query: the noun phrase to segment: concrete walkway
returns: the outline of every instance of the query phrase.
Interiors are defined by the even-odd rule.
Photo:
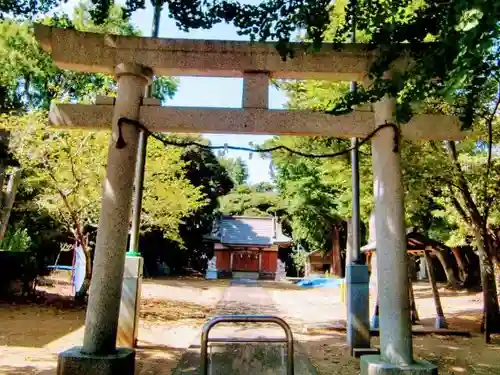
[[[209,345],[209,354],[210,362],[209,375],[257,375],[261,374],[272,375],[286,375],[285,368],[286,357],[284,344],[278,343],[236,344],[217,344]],[[235,280],[225,291],[217,306],[214,316],[219,315],[243,314],[260,315],[279,315],[272,298],[256,281],[244,280]],[[213,328],[210,333],[210,338],[285,338],[283,330],[279,326],[268,324],[243,324],[222,324]],[[194,344],[185,352],[173,374],[178,375],[203,375],[199,373],[200,355],[200,336],[198,336]],[[294,356],[295,370],[295,375],[315,375],[315,370],[296,343]]]

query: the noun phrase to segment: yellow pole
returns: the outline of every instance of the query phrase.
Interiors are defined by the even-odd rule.
[[[344,304],[345,304],[346,291],[345,284],[345,280],[342,280],[340,285],[341,299],[341,303]]]

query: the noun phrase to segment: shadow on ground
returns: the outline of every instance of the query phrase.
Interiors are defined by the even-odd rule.
[[[55,366],[53,369],[45,370],[40,371],[40,369],[36,367],[32,366],[18,367],[4,366],[0,366],[0,374],[5,375],[53,375],[57,372]]]
[[[443,284],[438,285],[439,297],[444,297],[471,296],[477,294],[481,290],[475,289],[455,289],[447,286]],[[431,286],[423,286],[420,284],[415,284],[419,286],[416,289],[414,286],[414,294],[415,298],[420,299],[429,298],[433,298],[433,295]]]
[[[170,375],[175,367],[176,367],[179,360],[184,351],[183,349],[168,347],[170,346],[149,346],[145,345],[138,348],[136,356],[136,368],[135,375]]]
[[[145,299],[141,301],[140,318],[150,321],[162,321],[188,319],[204,319],[208,316],[212,309],[204,305],[182,301],[178,301],[155,299]]]
[[[413,337],[415,358],[428,360],[438,366],[439,375],[458,375],[462,374],[479,375],[500,375],[500,345],[485,345],[478,334],[470,338],[464,337],[448,337],[432,335]],[[332,374],[353,375],[359,374],[359,361],[349,356],[345,335],[336,333],[325,336],[319,336],[301,337],[300,341],[303,348],[320,375]],[[372,346],[378,347],[379,338],[372,338]]]
[[[459,375],[463,374],[478,375],[500,375],[500,335],[494,335],[492,345],[484,344],[483,336],[479,333],[480,329],[481,310],[469,310],[447,315],[450,328],[465,329],[473,332],[472,337],[443,336],[434,334],[421,336],[413,336],[414,357],[418,359],[424,359],[436,364],[440,375]],[[297,338],[320,375],[324,375],[333,373],[347,375],[354,375],[359,373],[359,361],[350,357],[346,343],[346,335],[340,332],[319,333],[315,332],[310,334],[298,334]],[[420,322],[424,325],[434,325],[434,319],[424,319]],[[372,341],[372,346],[378,347],[379,339],[374,337]]]
[[[471,310],[467,310],[456,313],[445,313],[445,317],[447,321],[449,328],[455,329],[459,329],[472,332],[473,333],[480,333],[481,325],[481,320],[482,310],[476,309]],[[418,324],[425,326],[434,326],[435,322],[435,318],[425,318],[419,320]]]
[[[43,294],[33,301],[27,301],[23,303],[4,303],[0,305],[0,344],[10,346],[40,348],[78,329],[83,326],[85,319],[85,307],[68,299],[63,299],[59,296],[52,298],[51,294]]]
[[[177,276],[173,277],[157,277],[149,279],[146,278],[142,281],[145,283],[149,283],[159,285],[166,285],[174,287],[183,287],[192,288],[207,289],[217,287],[223,288],[229,285],[230,280],[220,279],[212,280],[208,280],[203,277],[196,277],[190,276],[180,277]]]

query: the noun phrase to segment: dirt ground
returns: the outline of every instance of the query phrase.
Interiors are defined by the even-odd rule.
[[[438,335],[413,336],[414,354],[416,358],[425,359],[437,364],[441,375],[452,375],[469,374],[473,375],[500,374],[500,337],[494,336],[492,345],[486,345],[480,332],[482,298],[480,293],[470,293],[463,291],[449,291],[441,287],[439,290],[443,307],[450,329],[467,330],[472,333],[471,337],[444,336]],[[345,309],[341,303],[339,290],[333,289],[298,290],[293,291],[276,289],[271,292],[284,317],[292,324],[296,337],[320,375],[336,373],[350,375],[359,374],[359,360],[349,357],[344,334],[323,330],[317,330],[306,332],[305,328],[319,327],[325,325],[338,325],[345,317]],[[430,288],[427,284],[415,283],[414,287],[417,307],[421,326],[434,327],[435,309]],[[372,337],[372,345],[378,347],[380,339]]]
[[[220,299],[229,281],[208,281],[201,279],[177,278],[151,281],[146,279],[143,284],[138,346],[136,375],[170,374],[184,351],[195,339],[201,327]],[[82,345],[85,317],[85,308],[74,304],[68,297],[72,291],[66,278],[58,276],[54,285],[43,286],[39,289],[47,294],[47,301],[27,304],[0,304],[0,374],[4,375],[55,375],[57,362],[57,353],[74,346]]]
[[[154,374],[169,375],[183,352],[197,337],[201,326],[214,311],[215,305],[219,301],[228,282],[187,278],[146,280],[143,285],[136,375]],[[29,374],[54,375],[57,363],[57,353],[72,346],[81,345],[85,315],[84,307],[76,305],[69,299],[61,299],[61,295],[69,295],[70,289],[64,278],[58,278],[56,284],[40,287],[49,297],[44,303],[40,301],[28,304],[0,304],[0,374],[12,375]],[[309,356],[319,375],[336,373],[350,375],[359,374],[359,361],[348,357],[343,334],[323,331],[311,332],[308,328],[337,323],[345,318],[345,309],[341,302],[339,289],[302,289],[290,284],[265,282],[261,284],[275,301],[279,314],[289,322],[300,345]],[[414,350],[416,358],[423,358],[438,364],[440,374],[450,375],[471,374],[500,374],[500,340],[496,337],[492,345],[485,345],[479,331],[481,297],[480,293],[452,292],[441,289],[443,307],[451,328],[472,330],[472,337],[442,337],[434,335],[414,337]],[[433,326],[434,310],[430,288],[426,285],[416,284],[415,291],[420,318],[423,325]],[[378,338],[373,338],[373,344],[378,346]]]

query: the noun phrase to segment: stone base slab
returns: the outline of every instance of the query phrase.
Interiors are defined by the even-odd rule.
[[[420,360],[415,360],[413,364],[408,366],[396,366],[383,361],[379,355],[367,355],[361,357],[360,366],[361,370],[359,374],[364,375],[437,375],[438,371],[436,366],[429,362]]]
[[[59,354],[58,360],[57,375],[134,375],[135,369],[135,350],[127,348],[121,348],[117,349],[116,353],[109,355],[92,355],[86,354],[81,351],[82,347],[74,347]]]
[[[370,355],[378,355],[380,354],[380,350],[376,348],[353,348],[352,351],[352,353],[355,358],[360,358],[361,356]]]

